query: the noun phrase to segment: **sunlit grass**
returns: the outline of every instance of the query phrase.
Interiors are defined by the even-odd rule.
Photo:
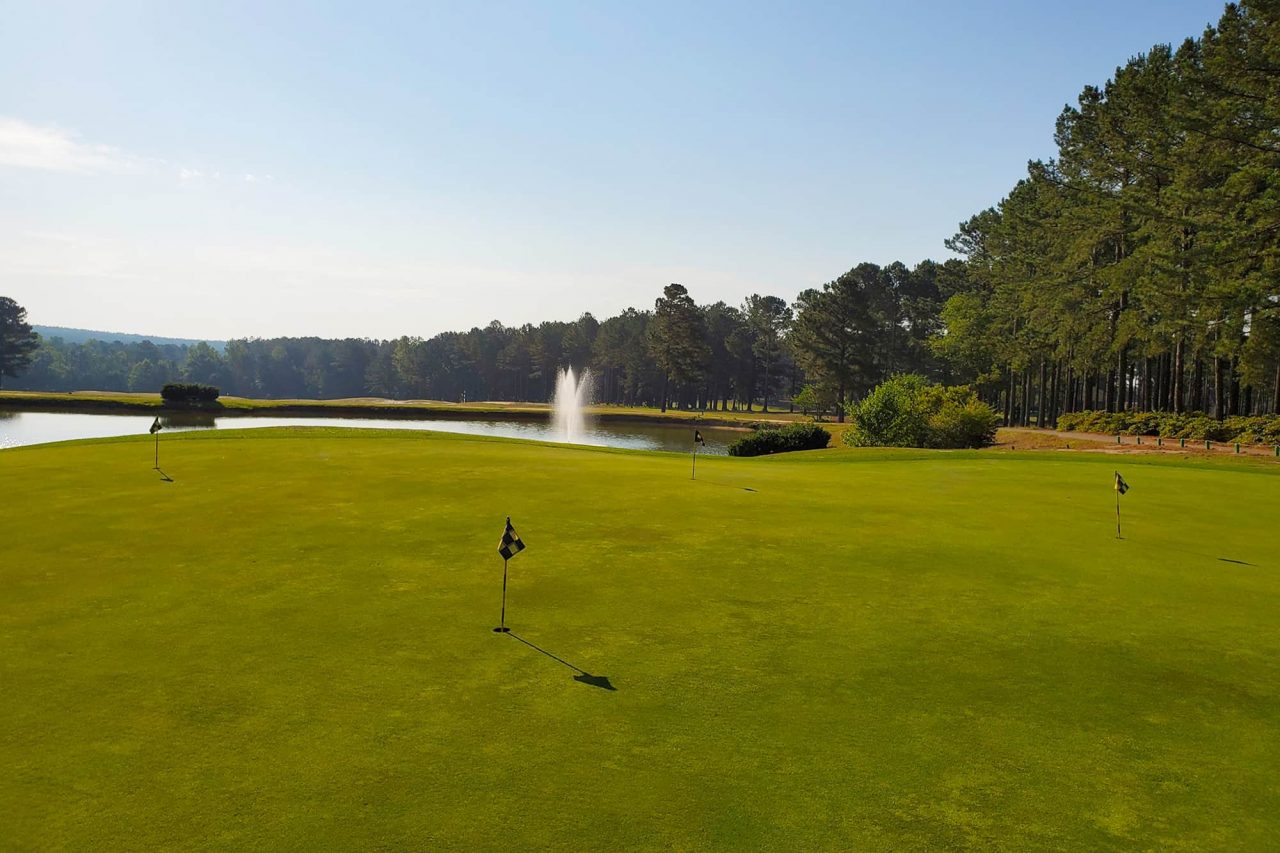
[[[285,429],[163,435],[160,480],[145,437],[0,451],[6,505],[0,520],[0,813],[5,847],[74,849],[212,846],[231,848],[720,849],[1264,849],[1280,832],[1275,768],[1280,765],[1280,466],[1199,459],[1125,458],[1124,540],[1114,538],[1113,458],[1097,454],[835,450],[755,459],[702,458],[691,482],[688,456],[574,448],[426,433]],[[495,550],[507,514],[529,547],[512,561],[507,621],[532,647],[496,633],[503,562]]]

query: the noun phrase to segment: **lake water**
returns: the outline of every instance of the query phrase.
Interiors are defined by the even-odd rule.
[[[175,413],[160,416],[166,432],[216,429],[221,430],[292,426],[312,426],[419,430],[549,441],[557,441],[549,421],[392,419],[291,416],[215,416],[199,413]],[[67,440],[146,434],[154,418],[152,414],[108,414],[17,412],[0,410],[0,449]],[[692,450],[693,425],[642,423],[590,423],[582,444],[633,449],[687,452]],[[706,442],[705,453],[725,456],[729,443],[744,435],[742,431],[699,426]]]

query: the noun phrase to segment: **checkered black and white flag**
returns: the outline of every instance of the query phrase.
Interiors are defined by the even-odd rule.
[[[511,523],[510,517],[508,516],[505,529],[501,539],[498,551],[505,561],[510,559],[526,547],[514,529]]]

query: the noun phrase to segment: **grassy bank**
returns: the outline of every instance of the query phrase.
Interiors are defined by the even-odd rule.
[[[151,470],[151,442],[135,438],[24,448],[0,452],[0,480],[12,498],[0,518],[0,804],[6,846],[87,849],[178,847],[534,849],[1264,849],[1280,834],[1280,634],[1274,626],[1280,607],[1280,472],[1273,464],[1204,459],[1126,458],[1125,539],[1114,538],[1113,458],[1089,454],[832,450],[757,459],[702,458],[692,482],[686,457],[388,431],[262,430],[164,435],[160,454],[169,483]],[[512,561],[507,616],[518,637],[495,635],[502,569],[496,543],[508,513],[530,547]]]
[[[194,408],[225,415],[256,414],[393,417],[544,419],[551,406],[544,404],[492,402],[459,403],[425,400],[401,401],[376,398],[352,398],[332,400],[271,400],[224,396],[212,405]],[[160,411],[166,407],[159,394],[87,391],[59,393],[50,392],[0,391],[0,408],[53,411],[118,412]],[[645,421],[675,423],[694,421],[714,426],[745,426],[754,422],[783,423],[808,419],[798,414],[783,412],[707,412],[670,409],[664,413],[657,408],[598,405],[588,409],[592,416],[603,422]],[[177,410],[186,410],[194,407],[180,406]]]

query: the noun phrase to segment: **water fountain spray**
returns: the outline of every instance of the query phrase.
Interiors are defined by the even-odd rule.
[[[586,437],[585,408],[589,403],[591,383],[591,373],[584,369],[580,378],[576,378],[572,368],[567,368],[560,371],[557,378],[554,397],[552,422],[554,439],[570,443],[583,443]]]

